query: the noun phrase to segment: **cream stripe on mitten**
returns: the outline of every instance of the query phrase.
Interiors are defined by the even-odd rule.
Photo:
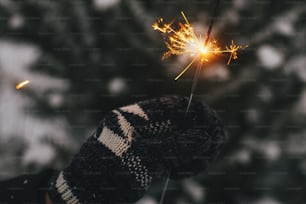
[[[185,115],[188,99],[183,97],[169,96],[140,102],[110,111],[104,118],[95,134],[89,138],[82,146],[79,152],[74,157],[69,166],[55,175],[50,181],[49,195],[54,203],[66,203],[71,204],[86,203],[90,204],[99,203],[106,204],[113,203],[132,203],[141,198],[154,178],[169,175],[173,179],[188,177],[205,170],[211,161],[215,159],[224,141],[224,133],[223,126],[216,114],[207,106],[195,101],[191,104],[189,113]]]

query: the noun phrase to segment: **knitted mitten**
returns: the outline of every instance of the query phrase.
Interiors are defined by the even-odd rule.
[[[188,98],[172,96],[143,101],[113,110],[107,114],[101,122],[95,134],[88,139],[82,146],[79,152],[74,157],[68,167],[61,171],[52,178],[49,194],[54,203],[67,203],[71,204],[82,203],[131,203],[137,201],[143,194],[154,178],[168,175],[172,178],[180,178],[194,175],[206,169],[211,161],[215,158],[224,142],[224,133],[222,124],[215,114],[208,106],[195,102],[191,104],[189,113],[185,114]]]

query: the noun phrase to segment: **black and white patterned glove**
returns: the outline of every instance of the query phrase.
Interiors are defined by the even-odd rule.
[[[197,102],[193,102],[187,115],[185,114],[188,98],[172,96],[143,101],[113,110],[107,114],[101,122],[95,134],[88,139],[82,146],[79,152],[74,157],[69,166],[54,176],[50,182],[51,187],[48,193],[54,203],[67,203],[71,204],[84,203],[100,203],[104,204],[115,203],[132,203],[142,197],[152,180],[157,177],[169,176],[175,179],[191,176],[206,170],[210,162],[214,160],[220,150],[225,138],[223,127],[215,112],[207,106]]]

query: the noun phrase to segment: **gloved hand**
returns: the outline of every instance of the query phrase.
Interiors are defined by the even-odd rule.
[[[172,178],[176,179],[194,175],[207,169],[209,163],[215,159],[224,141],[225,136],[222,124],[215,113],[209,107],[198,102],[193,102],[187,115],[185,115],[188,99],[183,97],[172,96],[143,101],[113,110],[107,114],[101,122],[95,134],[89,138],[82,146],[79,152],[74,157],[69,166],[51,178],[49,194],[53,203],[67,203],[71,204],[84,203],[100,203],[104,204],[115,203],[132,203],[142,197],[152,180],[157,177],[164,177],[168,175]]]

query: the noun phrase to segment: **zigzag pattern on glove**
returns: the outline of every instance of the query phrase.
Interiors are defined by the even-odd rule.
[[[111,151],[118,157],[119,157],[123,166],[125,166],[134,177],[141,187],[146,188],[149,184],[153,178],[149,174],[148,169],[142,163],[138,156],[134,155],[132,151],[127,151],[130,149],[133,138],[134,128],[127,119],[123,116],[121,112],[124,112],[132,114],[141,118],[144,120],[148,121],[149,119],[145,112],[141,108],[137,103],[132,105],[123,107],[118,110],[113,110],[108,117],[109,128],[104,122],[102,131],[99,135],[95,134],[94,138],[106,147]],[[64,170],[58,176],[55,183],[55,186],[61,197],[62,200],[69,204],[74,204],[81,203],[77,196],[73,194],[73,191],[64,177]]]
[[[217,155],[224,142],[224,132],[222,124],[214,112],[209,107],[194,101],[190,107],[190,113],[185,116],[185,110],[188,100],[187,98],[173,96],[143,101],[111,111],[105,116],[95,134],[88,139],[82,146],[79,152],[74,157],[68,167],[58,173],[51,179],[49,192],[51,199],[55,202],[72,204],[87,203],[114,203],[118,202],[131,203],[137,201],[145,192],[154,178],[168,175],[172,178],[181,178],[194,175],[206,169],[208,165]]]

